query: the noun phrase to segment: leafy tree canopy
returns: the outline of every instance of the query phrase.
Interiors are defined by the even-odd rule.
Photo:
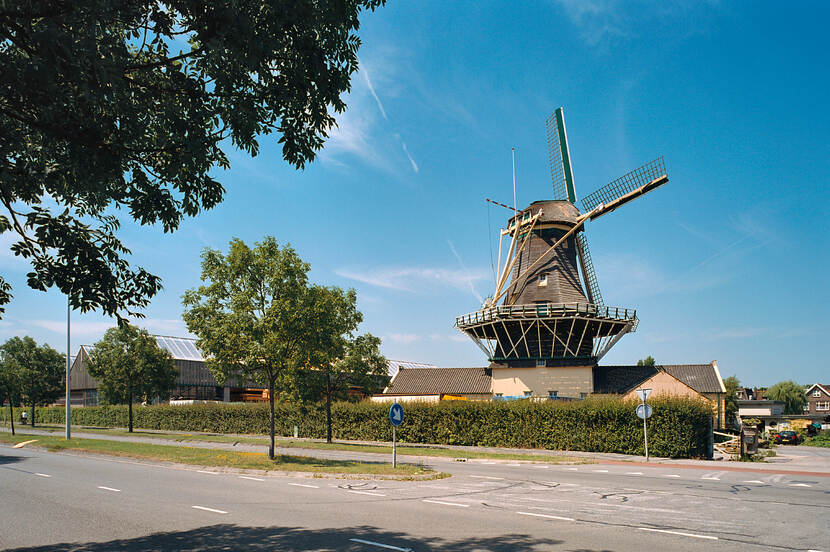
[[[652,356],[648,355],[645,359],[641,359],[637,361],[637,366],[655,366],[655,360]]]
[[[725,419],[728,426],[735,426],[736,416],[738,412],[737,394],[740,388],[740,382],[737,377],[733,375],[725,379],[723,383],[726,391],[725,398]]]
[[[802,414],[804,406],[806,406],[808,402],[804,387],[790,380],[777,383],[766,390],[764,395],[767,400],[781,401],[785,403],[784,414]]]
[[[10,249],[32,263],[27,285],[40,291],[55,286],[69,296],[73,307],[84,311],[99,309],[110,316],[135,315],[161,287],[160,279],[141,268],[133,269],[126,259],[130,252],[115,235],[120,223],[112,209],[124,209],[139,224],[159,224],[167,233],[176,229],[184,216],[192,216],[221,202],[226,189],[210,175],[211,168],[230,166],[224,150],[231,145],[256,156],[261,135],[278,132],[284,158],[298,169],[313,160],[345,105],[340,95],[350,89],[350,76],[357,68],[359,14],[382,5],[386,0],[240,0],[231,3],[209,0],[111,2],[107,0],[13,0],[0,3],[0,232],[14,232],[18,239]],[[11,286],[0,277],[0,309],[11,300]]]
[[[239,239],[232,240],[227,256],[216,250],[206,249],[202,256],[202,286],[186,292],[183,299],[185,310],[183,317],[190,331],[199,337],[199,346],[208,356],[207,365],[221,383],[232,378],[240,386],[249,382],[265,386],[269,389],[271,443],[268,456],[274,456],[274,403],[276,391],[290,389],[291,375],[299,369],[331,361],[341,355],[348,337],[363,318],[356,309],[354,291],[344,292],[336,288],[309,285],[307,275],[310,268],[289,245],[280,247],[274,237],[267,237],[252,248]]]
[[[5,380],[10,385],[9,389],[13,398],[19,398],[32,408],[31,424],[35,424],[35,407],[49,404],[57,400],[65,391],[65,355],[52,348],[47,344],[40,346],[29,336],[21,337],[13,337],[0,346],[0,358],[2,358],[2,372],[6,374]]]
[[[125,323],[109,329],[101,340],[95,344],[88,366],[89,374],[98,381],[102,401],[111,404],[129,404],[129,432],[133,427],[132,404],[137,401],[150,401],[157,396],[164,399],[168,398],[178,375],[178,371],[169,352],[159,347],[155,339],[147,331]]]

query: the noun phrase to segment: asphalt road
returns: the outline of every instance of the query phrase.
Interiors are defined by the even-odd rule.
[[[425,482],[340,480],[219,473],[106,458],[0,447],[0,549],[49,551],[172,550],[205,551],[234,550],[372,551],[395,550],[501,551],[516,550],[618,551],[661,550],[830,550],[830,477],[722,469],[718,466],[592,464],[572,466],[482,461],[455,463],[435,460],[436,468],[454,473],[452,478]]]

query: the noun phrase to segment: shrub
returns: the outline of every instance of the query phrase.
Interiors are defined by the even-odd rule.
[[[440,403],[405,403],[405,420],[397,433],[400,442],[606,452],[644,455],[642,423],[634,411],[639,401],[614,398],[593,397],[582,401],[564,402],[536,402],[526,401],[504,402],[449,401]],[[134,410],[134,427],[147,429],[249,434],[268,434],[268,413],[266,404],[207,404],[182,406],[148,406]],[[649,450],[652,455],[670,457],[699,457],[705,455],[710,407],[705,402],[679,398],[657,398],[650,401],[654,412],[648,423]],[[386,417],[390,405],[365,401],[359,403],[337,402],[332,406],[334,438],[345,440],[390,441],[392,436],[391,425]],[[324,410],[319,405],[276,404],[275,430],[278,435],[291,436],[296,424],[302,437],[324,438],[326,433]],[[126,406],[103,406],[72,409],[72,424],[108,427],[124,427],[127,422]],[[64,409],[55,407],[41,409],[42,423],[64,423]]]

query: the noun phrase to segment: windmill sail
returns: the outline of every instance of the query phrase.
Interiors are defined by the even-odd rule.
[[[621,205],[660,186],[668,181],[666,170],[662,156],[624,175],[582,199],[581,203],[584,212],[589,212],[601,204],[605,205],[606,209],[596,215],[592,219],[612,211]]]
[[[554,194],[554,199],[570,201],[575,204],[576,198],[573,177],[564,121],[563,108],[559,107],[547,120],[546,129],[551,176]]]
[[[589,302],[595,305],[603,306],[604,304],[588,246],[587,238],[583,232],[576,234],[576,239],[577,251],[579,256],[580,266],[582,273]]]

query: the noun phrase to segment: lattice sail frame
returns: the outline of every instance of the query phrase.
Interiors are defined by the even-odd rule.
[[[589,212],[601,204],[607,204],[666,175],[666,171],[663,157],[662,156],[622,176],[583,198],[581,202],[583,212]]]
[[[561,112],[562,108],[558,108],[546,121],[546,133],[549,156],[550,171],[553,190],[553,198],[556,199],[569,201],[568,190],[568,174],[573,179],[572,175],[566,135],[564,127],[564,119]],[[563,123],[561,129],[559,123],[560,118]]]

